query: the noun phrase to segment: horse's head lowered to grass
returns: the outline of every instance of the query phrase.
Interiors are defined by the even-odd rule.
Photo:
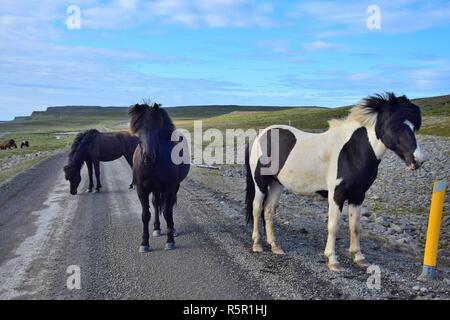
[[[418,169],[423,164],[424,158],[419,145],[416,139],[415,132],[419,130],[421,126],[421,112],[419,107],[414,104],[405,96],[397,96],[391,92],[384,94],[379,94],[365,98],[360,105],[352,109],[350,114],[350,118],[355,118],[364,123],[372,123],[375,128],[376,137],[383,143],[385,147],[395,152],[406,164],[412,170]]]
[[[87,150],[86,149],[89,144],[99,133],[97,130],[89,130],[84,132],[77,135],[71,147],[71,150],[69,154],[68,164],[64,167],[65,179],[70,182],[70,192],[72,195],[76,195],[78,191],[78,188],[82,180],[80,171],[83,166]]]
[[[131,117],[130,127],[133,134],[137,134],[139,136],[140,142],[143,152],[143,160],[145,165],[152,165],[157,159],[160,150],[160,139],[170,141],[172,134],[175,129],[175,127],[166,110],[162,109],[160,104],[154,103],[151,105],[146,103],[142,104],[136,104],[130,107],[129,113]]]

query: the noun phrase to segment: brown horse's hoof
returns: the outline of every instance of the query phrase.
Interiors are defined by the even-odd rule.
[[[165,248],[165,250],[169,250],[167,251],[174,250],[176,248],[175,243],[166,243]]]
[[[139,249],[139,252],[142,253],[149,253],[151,250],[149,246],[145,246],[141,245]]]
[[[154,230],[153,233],[153,237],[161,237],[163,234],[161,230]]]

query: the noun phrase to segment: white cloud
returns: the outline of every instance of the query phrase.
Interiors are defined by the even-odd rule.
[[[286,15],[294,19],[302,19],[309,18],[313,20],[316,34],[322,36],[330,36],[346,34],[358,34],[372,32],[366,28],[366,21],[368,17],[366,10],[369,5],[375,4],[381,8],[381,29],[375,32],[390,33],[398,33],[413,32],[426,29],[450,24],[450,2],[434,0],[423,2],[415,0],[401,0],[397,1],[381,0],[374,2],[370,0],[360,1],[350,0],[345,2],[315,1],[298,2]]]
[[[320,40],[316,40],[316,41],[304,43],[302,46],[304,50],[309,51],[325,51],[335,49],[339,48],[337,47],[339,46]]]
[[[82,13],[84,21],[83,25],[88,28],[99,29],[97,28],[109,29],[120,28],[142,24],[153,23],[171,24],[190,27],[251,27],[251,26],[262,27],[273,26],[275,22],[271,20],[272,6],[269,4],[254,0],[163,0],[141,1],[136,0],[129,2],[125,0],[118,0],[104,3],[96,3],[82,7]]]

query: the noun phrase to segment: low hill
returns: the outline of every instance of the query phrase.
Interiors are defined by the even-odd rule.
[[[302,129],[315,131],[327,128],[327,121],[331,119],[345,116],[351,106],[335,108],[309,107],[242,106],[236,105],[209,105],[205,106],[186,106],[166,108],[179,127],[190,129],[193,127],[193,120],[202,119],[205,127],[212,127],[223,129],[228,127],[241,128],[259,128],[274,124],[289,124]],[[19,117],[13,121],[0,124],[0,131],[7,132],[47,132],[78,131],[93,127],[100,128],[126,128],[128,123],[127,107],[72,106],[62,106],[58,107],[50,107],[45,111],[34,112],[28,117]],[[412,101],[421,107],[424,120],[422,133],[450,136],[450,95],[416,99]]]

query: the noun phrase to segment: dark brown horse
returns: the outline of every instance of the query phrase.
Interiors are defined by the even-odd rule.
[[[15,141],[12,139],[10,140],[5,144],[0,144],[0,150],[12,149],[13,148],[17,149],[17,145]]]
[[[133,154],[139,142],[138,138],[126,132],[112,133],[102,133],[94,129],[83,132],[77,135],[73,143],[70,151],[68,164],[64,168],[65,176],[66,180],[70,181],[70,193],[76,196],[78,187],[81,181],[81,168],[85,162],[87,166],[90,182],[88,192],[92,192],[94,187],[93,176],[93,168],[95,172],[97,183],[96,191],[99,192],[102,187],[100,179],[100,162],[107,162],[116,160],[124,156],[131,167],[133,166]],[[131,183],[130,189],[134,186]]]
[[[157,236],[161,234],[159,219],[159,214],[163,213],[168,228],[166,250],[171,250],[175,248],[175,243],[174,239],[175,231],[173,217],[173,208],[175,204],[180,184],[187,176],[190,168],[190,158],[186,140],[182,135],[178,135],[175,131],[175,127],[166,111],[157,104],[150,106],[146,104],[136,104],[130,108],[131,122],[131,131],[139,136],[140,141],[133,158],[133,177],[142,208],[143,237],[139,252],[145,253],[150,251],[149,240],[149,224],[151,216],[150,209],[150,193],[152,197],[152,202],[155,216],[154,235]]]

